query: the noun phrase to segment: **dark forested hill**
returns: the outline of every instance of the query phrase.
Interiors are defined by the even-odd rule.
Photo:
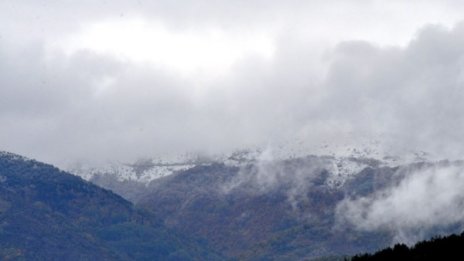
[[[453,235],[445,237],[436,237],[428,241],[423,241],[410,248],[402,244],[397,244],[392,248],[390,247],[377,252],[373,254],[366,254],[354,256],[351,260],[354,261],[371,261],[404,260],[431,260],[464,260],[464,253],[463,249],[464,243],[464,232],[460,235]]]
[[[218,258],[196,241],[181,237],[163,227],[151,213],[137,209],[129,202],[117,195],[49,165],[24,158],[15,154],[0,152],[0,260],[163,260],[214,260]]]

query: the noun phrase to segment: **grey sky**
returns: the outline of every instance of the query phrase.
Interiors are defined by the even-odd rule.
[[[190,151],[216,152],[296,138],[315,143],[345,134],[377,137],[379,133],[390,135],[396,144],[456,156],[462,153],[460,135],[464,130],[464,121],[462,117],[464,29],[459,23],[464,17],[464,5],[457,1],[288,1],[68,1],[7,1],[0,1],[0,148],[60,165],[77,160],[131,160],[138,157]]]

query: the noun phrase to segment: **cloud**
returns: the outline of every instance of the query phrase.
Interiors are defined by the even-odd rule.
[[[449,10],[454,2],[436,6],[428,2],[415,20],[408,20],[392,40],[378,36],[379,28],[393,28],[401,19],[392,11],[400,8],[395,1],[386,6],[348,1],[339,7],[347,12],[339,16],[332,5],[320,0],[307,5],[294,0],[284,4],[272,2],[263,6],[261,1],[242,2],[216,1],[188,2],[180,7],[168,1],[144,2],[129,7],[122,1],[82,3],[38,1],[15,3],[1,2],[2,18],[0,44],[0,145],[2,150],[9,150],[63,166],[69,161],[84,160],[131,160],[149,155],[195,151],[219,152],[261,144],[266,145],[297,138],[313,145],[324,141],[337,142],[339,137],[348,134],[349,141],[359,137],[377,137],[379,133],[386,133],[393,142],[383,145],[401,149],[421,149],[436,152],[444,157],[460,155],[463,145],[458,139],[464,128],[460,113],[462,109],[462,42],[464,38],[463,25],[453,28],[430,26],[418,32],[410,44],[406,44],[419,24],[426,22],[431,12],[439,22],[444,17],[437,11]],[[225,72],[219,77],[202,74],[183,75],[162,63],[154,65],[140,60],[122,59],[116,55],[83,46],[67,53],[56,44],[71,39],[97,23],[118,19],[125,21],[137,17],[149,24],[153,21],[162,25],[168,34],[181,35],[188,32],[201,38],[202,33],[217,30],[227,39],[235,39],[234,45],[248,41],[254,32],[262,33],[273,47],[272,57],[264,57],[254,52],[243,52],[229,63]],[[387,23],[372,22],[381,12],[390,18]],[[457,19],[453,10],[450,20],[443,19],[443,23],[448,25]],[[358,19],[350,18],[359,13],[366,15]],[[361,41],[340,41],[355,38]]]
[[[358,39],[385,43],[406,44],[418,27],[428,23],[440,23],[450,26],[462,19],[463,4],[453,0],[439,2],[433,1],[405,1],[396,0],[387,2],[350,0],[341,2],[332,0],[326,1],[264,1],[260,0],[244,1],[218,1],[204,0],[198,1],[186,0],[180,5],[168,0],[149,1],[139,0],[132,2],[120,0],[108,1],[104,0],[94,1],[86,0],[77,2],[41,0],[37,1],[26,0],[21,2],[1,1],[2,20],[9,21],[0,25],[3,34],[15,39],[41,39],[51,37],[56,40],[67,34],[78,31],[84,26],[114,18],[123,21],[134,16],[161,21],[173,31],[179,30],[217,27],[238,32],[244,32],[250,29],[257,29],[274,32],[282,30],[294,32],[305,38],[330,40],[332,44],[344,40]]]
[[[438,26],[430,26],[420,31],[417,37],[405,48],[380,48],[366,42],[348,42],[340,45],[336,52],[327,78],[326,97],[325,105],[334,105],[328,116],[337,119],[349,128],[359,132],[384,132],[394,136],[400,146],[416,149],[420,148],[447,156],[455,156],[463,145],[458,137],[464,126],[464,119],[458,114],[462,109],[463,89],[461,88],[463,78],[462,63],[463,59],[461,43],[464,39],[464,27],[460,23],[452,31]]]
[[[336,211],[339,224],[354,226],[357,230],[368,231],[389,231],[395,233],[395,241],[399,242],[412,243],[425,238],[428,233],[458,224],[464,219],[464,194],[462,190],[464,183],[464,167],[461,162],[448,163],[444,162],[438,164],[400,169],[396,175],[405,175],[404,179],[398,184],[376,192],[369,196],[354,198],[347,198],[338,204]]]

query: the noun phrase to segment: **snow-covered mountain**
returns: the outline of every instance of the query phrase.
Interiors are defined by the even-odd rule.
[[[92,165],[84,163],[73,164],[67,168],[68,171],[105,187],[115,189],[105,184],[109,181],[121,183],[129,183],[147,186],[154,180],[199,166],[207,166],[217,162],[229,166],[241,167],[263,163],[276,162],[295,159],[318,158],[318,164],[329,173],[327,180],[329,186],[336,187],[341,186],[351,177],[367,167],[390,167],[434,160],[427,152],[409,152],[403,153],[399,156],[393,154],[384,148],[380,148],[379,142],[374,141],[364,142],[357,146],[347,144],[335,145],[328,143],[315,147],[311,147],[301,142],[288,142],[284,144],[235,151],[231,153],[211,155],[185,154],[167,157],[158,157],[142,159],[132,162],[111,162],[101,165]],[[102,184],[101,180],[106,180]]]

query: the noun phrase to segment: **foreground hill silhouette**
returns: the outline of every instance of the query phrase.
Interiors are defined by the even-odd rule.
[[[373,254],[366,254],[354,256],[351,260],[354,261],[372,261],[395,260],[464,260],[464,253],[463,249],[464,245],[464,233],[460,234],[443,237],[436,237],[430,240],[417,243],[416,245],[410,248],[402,244],[397,244],[392,248],[390,247],[377,252]]]
[[[0,260],[164,260],[220,260],[217,256],[196,241],[181,237],[168,230],[150,213],[136,208],[129,202],[117,195],[49,165],[32,160],[10,153],[0,152]]]

